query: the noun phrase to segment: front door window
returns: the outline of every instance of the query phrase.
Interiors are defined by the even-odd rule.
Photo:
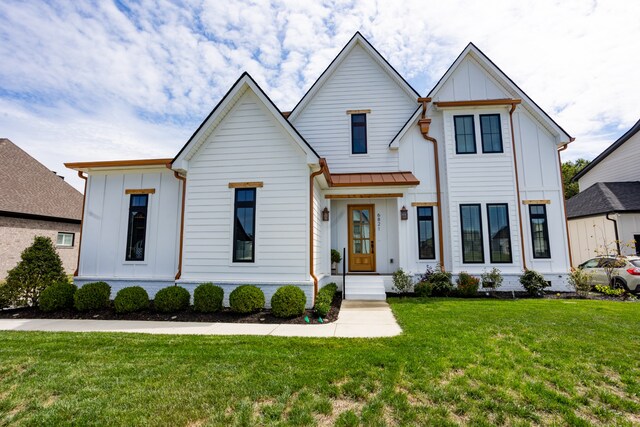
[[[350,248],[349,267],[350,271],[375,271],[374,236],[374,229],[371,223],[373,217],[374,209],[373,205],[349,205],[349,232]]]

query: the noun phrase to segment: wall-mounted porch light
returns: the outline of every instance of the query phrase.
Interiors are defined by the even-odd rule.
[[[401,220],[407,220],[408,218],[408,211],[406,207],[404,206],[403,206],[400,211],[401,216]]]
[[[329,221],[329,215],[330,213],[327,207],[325,207],[322,212],[322,220],[325,221]]]

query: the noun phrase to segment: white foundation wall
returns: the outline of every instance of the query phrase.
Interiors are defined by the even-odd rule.
[[[309,177],[311,172],[306,160],[306,154],[252,92],[246,91],[194,156],[188,163],[182,280],[189,282],[205,281],[262,284],[310,283],[309,264]],[[234,182],[262,182],[263,186],[256,189],[255,262],[233,262],[232,254],[235,189],[228,186]]]
[[[78,280],[86,279],[90,281],[105,279],[120,280],[124,279],[154,281],[173,280],[177,271],[178,259],[180,213],[181,207],[181,184],[171,171],[165,168],[154,169],[100,172],[91,172],[88,177],[83,226]],[[149,195],[145,252],[145,261],[125,261],[130,195],[124,194],[127,189],[154,189],[155,193]]]

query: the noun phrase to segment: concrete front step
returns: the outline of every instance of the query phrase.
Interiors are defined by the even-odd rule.
[[[350,300],[386,301],[386,296],[383,278],[379,276],[368,276],[355,275],[351,276],[346,276],[345,299]]]

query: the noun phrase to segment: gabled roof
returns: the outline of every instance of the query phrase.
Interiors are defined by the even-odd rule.
[[[494,78],[506,89],[511,93],[513,98],[518,98],[523,100],[522,105],[540,121],[545,124],[555,135],[559,145],[572,142],[574,139],[543,110],[512,80],[476,46],[470,42],[460,54],[449,68],[432,89],[427,96],[435,99],[437,93],[463,60],[470,55]]]
[[[81,220],[83,195],[57,175],[17,146],[8,139],[0,139],[0,162],[2,166],[0,170],[0,213],[11,214],[18,214],[42,217],[50,217],[54,219]]]
[[[352,50],[355,46],[361,46],[382,68],[407,94],[409,97],[417,99],[420,95],[389,63],[368,41],[360,32],[356,32],[354,35],[333,60],[293,109],[288,117],[288,119],[293,121],[310,101]]]
[[[640,182],[634,181],[632,182],[615,182],[597,183],[569,199],[566,204],[568,219],[609,213],[640,212]]]
[[[189,160],[189,155],[195,153],[200,146],[205,142],[206,138],[223,119],[247,90],[252,91],[262,102],[267,109],[272,113],[274,117],[285,130],[300,146],[307,154],[309,160],[313,159],[313,162],[317,162],[320,157],[310,145],[283,115],[273,102],[247,72],[244,72],[231,88],[224,96],[201,124],[175,157],[172,162],[172,169],[178,170],[184,169],[180,163],[185,160]]]
[[[630,129],[617,140],[606,149],[585,167],[580,171],[573,177],[572,181],[576,181],[583,176],[590,170],[612,153],[637,133],[640,129],[640,119]]]

